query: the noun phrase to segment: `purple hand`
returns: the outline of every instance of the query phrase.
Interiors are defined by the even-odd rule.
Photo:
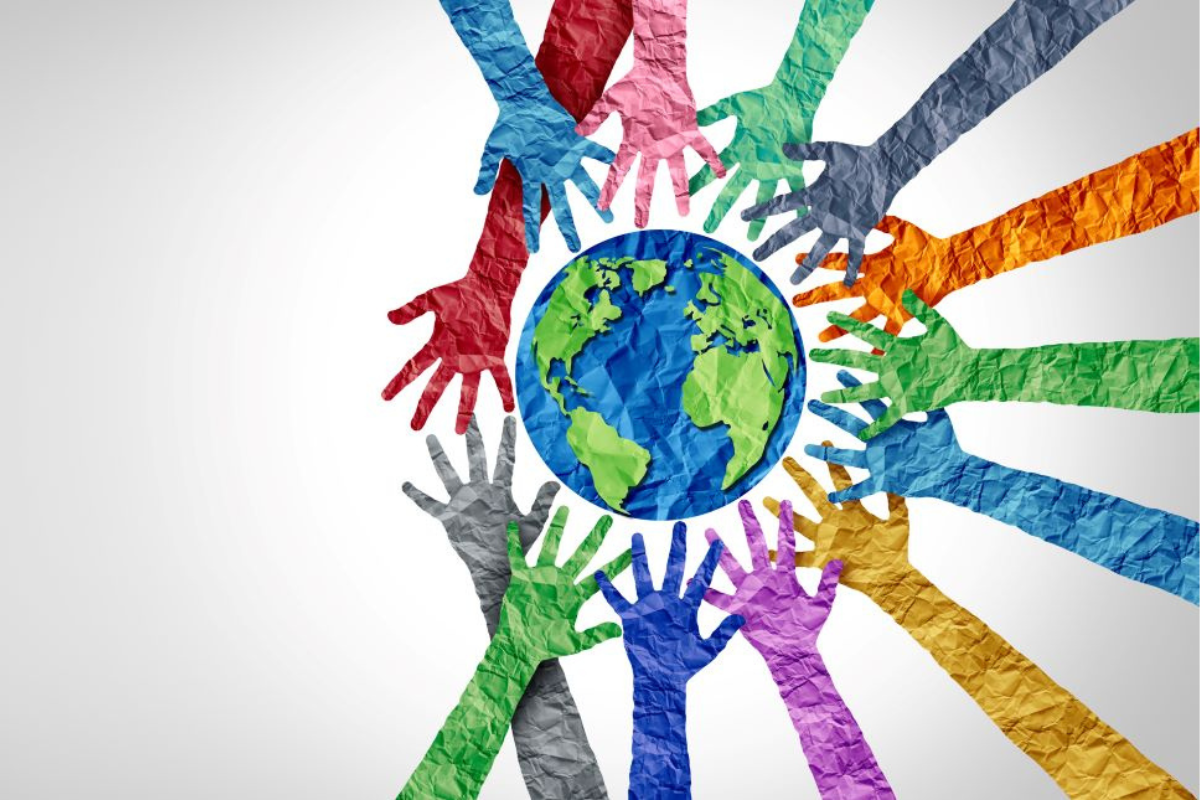
[[[795,570],[795,539],[791,502],[784,501],[781,506],[776,567],[772,564],[766,539],[748,500],[738,503],[752,558],[752,571],[746,572],[726,547],[721,550],[720,563],[737,590],[733,596],[709,589],[704,598],[721,610],[744,617],[743,635],[765,659],[787,708],[823,798],[895,798],[893,793],[857,723],[839,695],[818,652],[815,641],[830,612],[842,566],[840,561],[829,562],[823,571],[816,594],[809,596],[798,582]],[[712,529],[705,534],[711,544],[722,541]]]

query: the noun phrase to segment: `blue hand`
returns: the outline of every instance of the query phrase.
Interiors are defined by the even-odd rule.
[[[804,452],[826,461],[870,470],[868,479],[829,496],[831,503],[859,499],[879,491],[911,497],[932,497],[984,514],[1074,553],[1127,578],[1160,588],[1196,604],[1200,598],[1200,525],[1188,519],[1036,473],[1019,471],[966,453],[958,446],[948,414],[930,411],[926,423],[902,421],[867,442],[865,451],[808,445]],[[849,413],[814,400],[809,406],[816,414],[855,435],[867,424]],[[882,415],[887,406],[876,399],[861,404],[874,419]],[[858,386],[858,380],[843,370],[838,376],[844,386]]]
[[[634,673],[634,714],[633,759],[630,778],[630,798],[689,798],[691,779],[686,734],[686,682],[721,652],[744,622],[740,616],[728,616],[706,640],[698,630],[697,613],[724,547],[718,540],[712,544],[689,586],[680,596],[686,552],[686,527],[681,521],[674,526],[671,547],[662,589],[654,590],[641,534],[635,534],[632,541],[633,567],[638,598],[634,604],[627,601],[601,571],[594,575],[604,596],[623,621],[625,647]]]
[[[456,31],[474,58],[499,106],[499,117],[485,145],[475,192],[483,195],[491,191],[502,159],[507,158],[521,175],[526,243],[531,253],[538,250],[543,186],[548,194],[551,208],[568,245],[575,252],[581,247],[565,192],[566,182],[573,182],[594,207],[599,203],[600,190],[581,165],[585,156],[609,164],[615,155],[609,150],[576,134],[576,121],[551,95],[516,22],[508,0],[440,0]],[[611,222],[612,214],[603,210],[600,217]]]

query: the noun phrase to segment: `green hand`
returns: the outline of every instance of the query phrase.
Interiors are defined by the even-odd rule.
[[[739,121],[732,141],[719,157],[732,176],[719,193],[704,224],[704,231],[712,233],[744,192],[755,181],[759,182],[755,202],[762,204],[774,197],[779,181],[787,181],[792,192],[803,189],[802,163],[783,155],[782,144],[810,142],[812,122],[828,84],[851,41],[871,7],[874,0],[806,0],[791,44],[774,80],[763,88],[735,93],[698,112],[698,125],[707,126],[732,115]],[[717,178],[707,164],[689,182],[689,192],[694,195]],[[758,239],[766,220],[757,218],[749,223],[748,239]]]

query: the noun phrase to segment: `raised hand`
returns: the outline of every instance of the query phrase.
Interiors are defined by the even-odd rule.
[[[875,228],[893,236],[895,240],[880,252],[864,256],[859,279],[849,287],[843,283],[827,284],[796,295],[792,303],[798,307],[855,297],[865,302],[849,316],[866,323],[883,314],[887,333],[897,334],[909,316],[901,301],[905,288],[913,290],[928,306],[935,306],[951,292],[1009,271],[1093,245],[1141,233],[1198,210],[1200,202],[1197,129],[1193,130],[1019,205],[992,220],[946,238],[932,236],[911,223],[886,215]],[[830,254],[821,265],[828,270],[847,270],[847,254]],[[831,341],[846,332],[832,325],[819,334],[822,341]],[[796,255],[797,264],[805,263],[808,253]]]
[[[399,796],[403,800],[434,797],[476,798],[501,747],[519,702],[543,661],[577,653],[621,634],[619,625],[607,622],[580,632],[574,627],[582,604],[598,590],[594,576],[575,582],[601,546],[613,519],[603,516],[563,567],[555,566],[568,509],[559,508],[543,541],[535,567],[526,563],[518,521],[507,524],[506,548],[511,578],[503,598],[496,632],[470,683]],[[628,550],[603,568],[612,577],[628,567],[631,557]]]
[[[686,76],[686,0],[634,0],[634,65],[630,72],[606,91],[576,129],[579,134],[591,136],[612,113],[618,113],[623,119],[624,137],[599,197],[598,209],[607,210],[636,157],[641,156],[635,202],[635,225],[642,229],[648,224],[650,203],[659,162],[666,161],[672,181],[679,213],[685,216],[689,211],[689,192],[684,152],[689,146],[697,151],[717,174],[723,176],[725,170],[714,148],[698,130],[695,101]]]
[[[428,291],[388,314],[389,321],[397,325],[404,325],[428,313],[435,314],[434,328],[430,339],[391,380],[382,392],[383,399],[390,401],[419,376],[440,360],[418,403],[411,423],[414,431],[422,428],[450,382],[457,375],[462,375],[456,433],[463,434],[475,409],[480,379],[484,372],[490,373],[497,386],[505,411],[513,411],[514,405],[512,382],[503,358],[510,334],[510,308],[515,287],[491,278],[479,267],[488,257],[477,251],[471,270],[464,278]]]
[[[681,521],[675,525],[662,589],[654,590],[641,534],[634,534],[632,545],[634,573],[638,598],[633,604],[624,598],[602,571],[594,575],[604,596],[623,621],[625,647],[634,675],[634,716],[633,759],[630,777],[630,799],[690,798],[691,777],[686,734],[686,681],[714,660],[745,621],[740,617],[728,616],[707,639],[700,634],[696,616],[717,564],[722,549],[720,544],[711,545],[699,569],[682,594],[686,553],[686,527]]]
[[[858,725],[841,698],[817,650],[817,638],[829,614],[843,564],[834,560],[825,565],[816,594],[810,596],[800,585],[795,573],[795,544],[791,503],[785,500],[780,507],[778,549],[773,566],[767,543],[749,502],[743,499],[738,505],[751,552],[752,568],[748,573],[722,545],[720,562],[736,589],[733,596],[709,589],[704,598],[720,609],[745,618],[741,633],[763,656],[785,702],[823,798],[890,798],[895,797]],[[716,532],[710,529],[706,534],[711,544],[722,544]]]
[[[719,154],[725,168],[736,171],[719,193],[704,224],[704,231],[712,233],[751,183],[758,182],[757,203],[767,202],[774,194],[781,179],[795,191],[803,188],[802,164],[783,155],[782,145],[810,141],[813,120],[827,87],[850,42],[872,5],[874,0],[810,0],[803,5],[791,44],[772,82],[761,89],[741,91],[699,111],[698,122],[704,127],[731,116],[738,118],[732,142]],[[689,189],[694,194],[718,178],[719,172],[706,165],[691,179]],[[750,221],[747,238],[756,241],[764,225],[763,218]]]
[[[805,446],[805,454],[837,464],[869,470],[867,479],[829,495],[830,503],[857,500],[881,491],[912,497],[931,497],[981,513],[1076,554],[1125,577],[1169,592],[1195,604],[1200,600],[1200,526],[1195,521],[1040,474],[1017,470],[965,453],[958,445],[948,414],[933,410],[925,423],[902,421],[867,442],[865,450],[833,448],[830,444]],[[855,415],[814,400],[809,407],[819,416],[856,436],[868,424]],[[879,400],[868,400],[861,405],[871,418],[879,418],[887,409]],[[838,373],[843,386],[856,387],[860,383],[847,372]]]
[[[897,192],[956,140],[1056,64],[1091,33],[1133,0],[1017,0],[929,87],[907,113],[873,144],[864,146],[828,142],[790,145],[783,151],[792,158],[825,162],[825,171],[810,188],[761,203],[742,214],[747,220],[810,206],[809,215],[786,224],[755,251],[755,258],[764,258],[811,230],[820,229],[823,234],[791,279],[796,284],[813,271],[840,238],[848,239],[849,251],[845,284],[853,284],[863,257],[866,235],[884,216]],[[1003,62],[1005,69],[992,68]]]

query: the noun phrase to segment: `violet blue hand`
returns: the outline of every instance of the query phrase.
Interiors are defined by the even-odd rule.
[[[686,526],[680,521],[675,525],[662,589],[654,590],[641,533],[632,536],[633,568],[638,598],[634,604],[625,599],[602,571],[594,574],[602,594],[622,620],[624,642],[634,675],[634,725],[629,797],[633,800],[680,800],[691,797],[691,779],[686,732],[686,681],[714,660],[745,621],[739,616],[728,616],[706,640],[699,632],[697,614],[720,557],[722,544],[711,545],[695,576],[681,595],[686,554]]]
[[[752,569],[747,573],[711,528],[706,535],[711,544],[721,546],[720,564],[736,588],[733,596],[709,589],[704,598],[720,609],[745,618],[742,634],[763,657],[784,701],[821,794],[822,798],[895,798],[892,791],[858,725],[834,685],[817,648],[817,638],[829,615],[843,562],[831,561],[824,568],[816,594],[809,595],[798,582],[795,565],[795,535],[790,501],[781,502],[777,557],[773,566],[766,539],[749,502],[743,499],[738,505],[752,558]]]

